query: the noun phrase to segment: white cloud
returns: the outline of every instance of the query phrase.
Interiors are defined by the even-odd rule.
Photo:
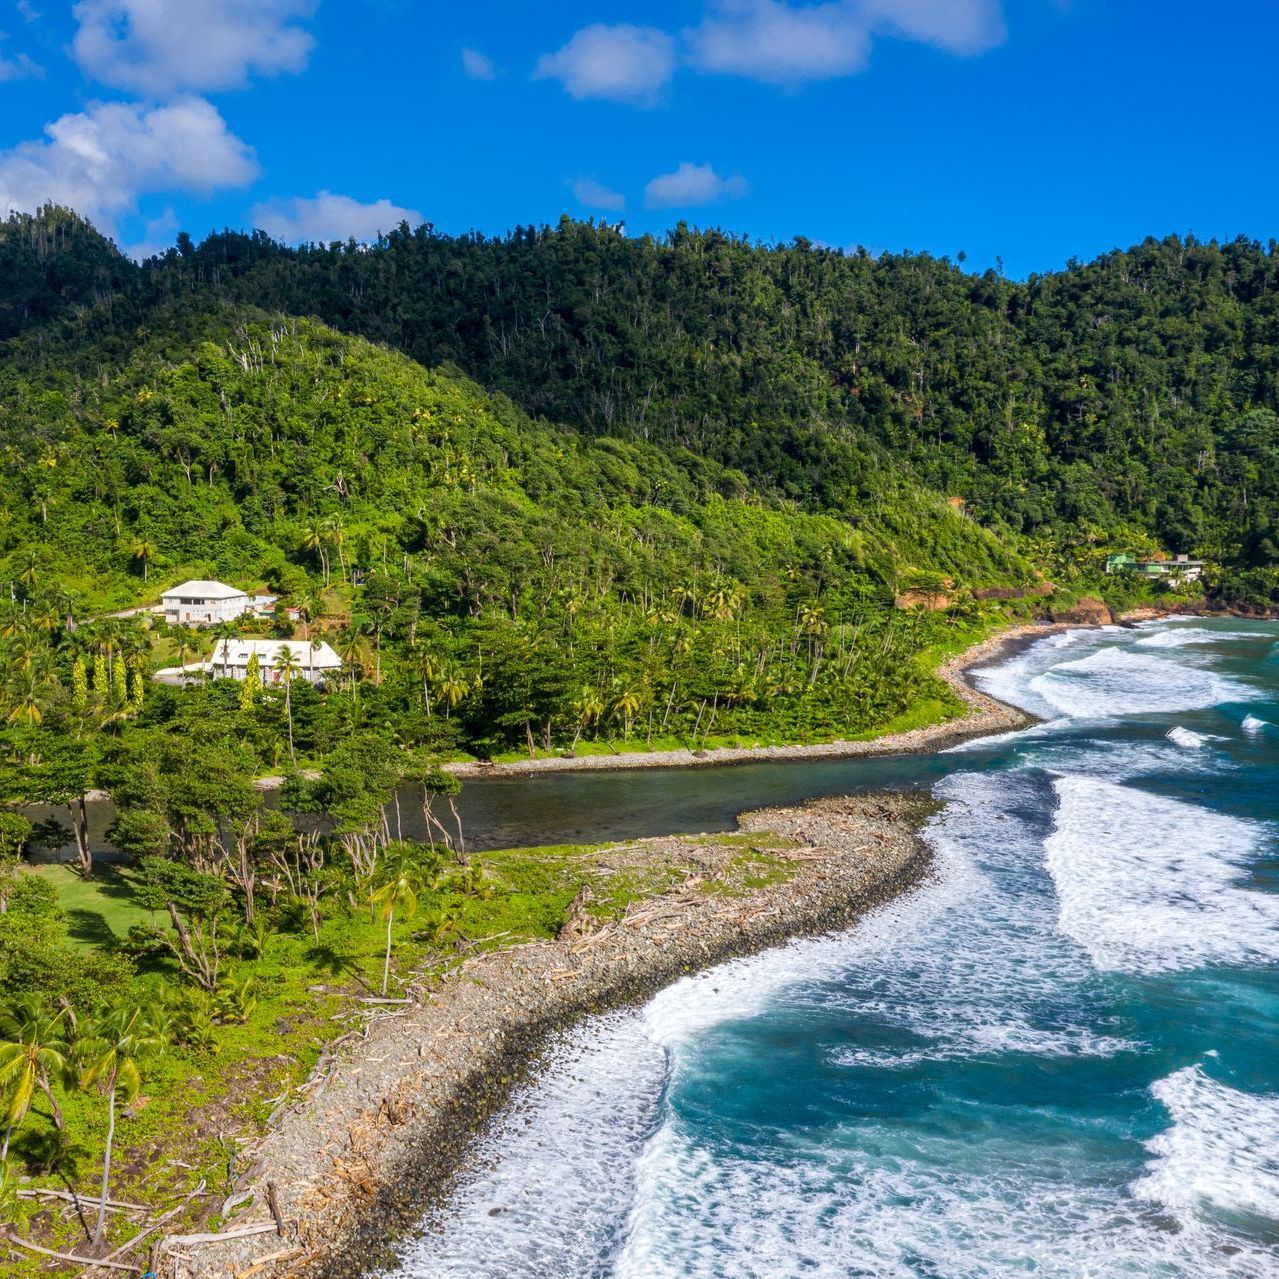
[[[40,19],[41,15],[33,6],[29,0],[17,0],[16,7],[19,13],[27,23],[32,23]]]
[[[313,198],[277,199],[255,206],[251,213],[252,223],[277,239],[290,243],[325,243],[353,238],[358,241],[374,241],[379,234],[393,230],[402,222],[421,223],[424,219],[418,211],[396,205],[385,199],[363,203],[352,198],[322,190]]]
[[[47,141],[28,141],[0,153],[0,215],[12,210],[33,210],[48,201],[70,206],[111,235],[116,217],[135,209],[139,195],[175,189],[205,196],[217,189],[247,185],[259,170],[252,149],[229,131],[216,108],[200,98],[185,97],[153,109],[137,103],[93,103],[83,112],[66,114],[46,127]]]
[[[935,45],[955,54],[973,55],[999,44],[1006,36],[1000,0],[840,0],[814,5],[795,5],[776,0],[718,0],[711,14],[698,27],[685,33],[692,65],[700,71],[736,75],[789,86],[856,73],[865,67],[874,36],[895,36]]]
[[[293,21],[311,15],[318,0],[80,0],[72,10],[79,24],[73,43],[73,56],[86,74],[115,87],[162,97],[184,89],[207,91],[244,85],[251,71],[264,74],[301,71],[313,45],[312,36]]]
[[[139,261],[164,253],[172,245],[175,234],[179,228],[179,223],[174,211],[170,206],[159,217],[145,221],[143,239],[139,242],[126,246],[124,250],[128,255]]]
[[[479,51],[465,46],[461,51],[461,59],[464,72],[471,79],[486,81],[494,79],[496,75],[496,66],[491,58]]]
[[[27,78],[44,78],[44,69],[23,52],[10,59],[0,58],[0,83]]]
[[[617,212],[624,211],[626,207],[626,199],[624,194],[611,189],[591,177],[580,177],[572,183],[572,192],[576,200],[586,207]]]
[[[705,206],[725,200],[740,198],[748,193],[749,185],[739,174],[725,179],[717,174],[710,164],[696,165],[684,161],[674,172],[657,176],[645,186],[645,206],[651,209],[679,207]]]
[[[603,99],[643,106],[654,105],[660,91],[673,75],[676,60],[674,39],[660,30],[623,24],[612,26],[597,24],[579,30],[563,48],[540,59],[535,70],[535,78],[553,78],[559,80],[570,95],[577,99]]]
[[[1002,43],[1007,34],[1000,0],[863,0],[868,21],[893,33],[935,45],[959,55],[974,55]]]
[[[849,74],[863,68],[870,48],[870,35],[854,5],[839,2],[798,8],[772,0],[727,0],[697,29],[688,33],[693,62],[700,71],[738,75],[770,82],[788,84]]]

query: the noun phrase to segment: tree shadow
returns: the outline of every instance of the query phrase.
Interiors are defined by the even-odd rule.
[[[355,957],[336,949],[328,944],[318,944],[309,948],[305,953],[305,958],[317,968],[335,977],[356,974],[357,968]]]
[[[85,908],[71,908],[66,913],[68,935],[72,939],[101,948],[111,947],[117,939],[114,932],[102,914]]]

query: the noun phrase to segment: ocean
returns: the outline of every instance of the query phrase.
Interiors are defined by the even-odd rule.
[[[401,1279],[998,1279],[1029,1275],[1084,1279],[1271,1279],[1279,1274],[1279,626],[1186,618],[1139,627],[1057,632],[976,678],[985,689],[1042,717],[1036,728],[952,750],[932,790],[945,804],[924,833],[936,852],[933,877],[847,933],[799,942],[683,980],[642,1007],[588,1020],[555,1041],[545,1069],[480,1142],[453,1198],[402,1251]],[[919,784],[918,762],[901,761],[906,781]],[[876,779],[892,784],[894,761],[882,761]]]

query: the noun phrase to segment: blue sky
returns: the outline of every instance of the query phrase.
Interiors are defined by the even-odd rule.
[[[1203,238],[1279,234],[1279,176],[1275,116],[1279,98],[1279,6],[1271,0],[1239,0],[1220,6],[1149,0],[689,0],[685,3],[446,4],[383,0],[0,0],[0,213],[52,198],[79,208],[135,254],[170,244],[176,232],[259,225],[286,239],[369,238],[404,215],[452,231],[500,232],[568,214],[624,220],[632,232],[662,231],[681,219],[773,241],[800,236],[838,246],[932,250],[1023,276],[1153,235],[1191,231]]]

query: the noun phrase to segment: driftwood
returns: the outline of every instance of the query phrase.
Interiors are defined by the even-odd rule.
[[[172,1236],[162,1242],[162,1247],[166,1252],[176,1248],[219,1243],[278,1230],[275,1221],[261,1223],[256,1223],[218,1233],[194,1234],[182,1236]]]
[[[65,1201],[73,1204],[77,1202],[77,1197],[67,1192],[49,1188],[37,1188],[35,1189],[19,1189],[17,1193],[20,1198],[53,1198]],[[149,1211],[149,1206],[107,1199],[106,1205],[109,1210],[135,1211]],[[101,1200],[95,1199],[90,1201],[95,1207],[101,1204]]]
[[[136,1272],[137,1266],[105,1260],[99,1260],[78,1255],[58,1252],[23,1240],[9,1231],[3,1237],[10,1245],[42,1255],[77,1264],[98,1267],[107,1267],[113,1269]]]
[[[276,1186],[274,1182],[268,1182],[266,1188],[268,1205],[275,1223],[278,1235],[282,1238],[287,1234],[287,1227],[280,1208]]]
[[[207,1184],[202,1178],[197,1187],[191,1191],[175,1206],[167,1211],[124,1244],[116,1248],[101,1261],[92,1264],[96,1265],[105,1264],[129,1252],[141,1241],[183,1210],[190,1201],[204,1193]]]
[[[233,1279],[249,1279],[271,1265],[286,1260],[290,1260],[304,1255],[305,1249],[298,1247],[293,1247],[270,1254],[261,1258],[244,1270],[237,1273]]]

